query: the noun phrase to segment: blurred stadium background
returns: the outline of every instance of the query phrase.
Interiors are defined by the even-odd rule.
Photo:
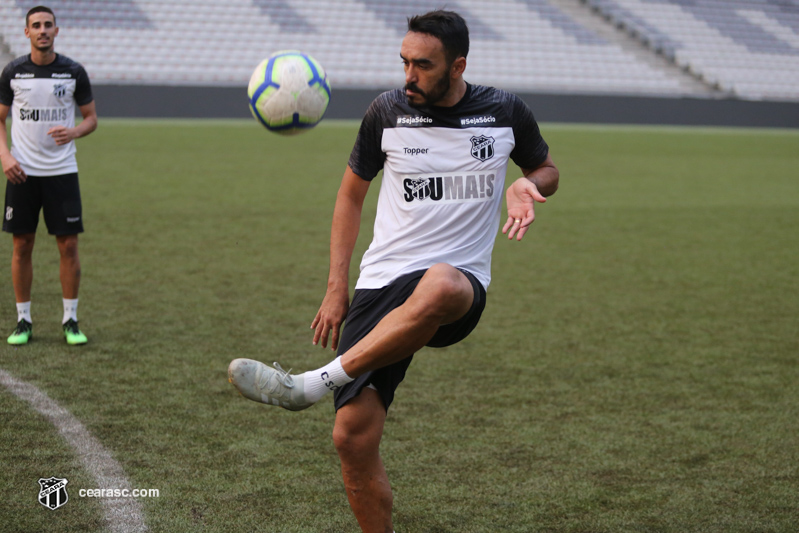
[[[445,5],[463,14],[471,26],[472,42],[467,79],[474,83],[489,84],[517,92],[529,101],[543,121],[704,124],[799,127],[799,0],[459,0],[442,3],[423,0],[126,0],[52,0],[44,3],[55,10],[61,31],[55,48],[85,65],[95,86],[101,116],[248,117],[243,92],[251,72],[261,59],[280,49],[303,49],[324,64],[334,89],[329,118],[359,118],[375,93],[404,83],[398,52],[407,16]],[[29,42],[23,34],[24,13],[41,0],[3,0],[0,6],[0,63],[29,52]]]

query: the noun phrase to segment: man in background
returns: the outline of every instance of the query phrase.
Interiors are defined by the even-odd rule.
[[[78,234],[83,232],[82,211],[74,140],[89,134],[97,128],[97,116],[88,75],[80,64],[55,52],[54,41],[59,32],[53,11],[43,5],[29,10],[26,16],[25,34],[31,41],[31,53],[16,59],[7,65],[0,76],[0,160],[7,180],[2,230],[13,235],[12,280],[17,304],[18,320],[16,328],[8,338],[8,344],[26,345],[32,337],[31,292],[33,276],[32,255],[40,211],[43,211],[48,232],[55,236],[60,255],[60,273],[64,310],[62,328],[67,343],[73,345],[85,344],[88,338],[79,330],[77,315],[78,295],[81,272],[78,251]],[[9,151],[5,124],[10,111],[12,116],[11,147]],[[75,127],[75,106],[80,110],[83,120]]]

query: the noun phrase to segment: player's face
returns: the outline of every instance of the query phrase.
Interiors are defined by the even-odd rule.
[[[42,52],[46,52],[52,49],[54,45],[54,40],[58,33],[58,27],[56,27],[54,17],[51,13],[40,12],[30,15],[27,26],[25,29],[25,34],[30,40],[33,47]]]
[[[450,105],[447,100],[450,95],[452,84],[452,64],[447,61],[443,46],[440,40],[428,34],[408,32],[403,40],[400,55],[404,65],[406,81],[405,88],[405,93],[410,105],[416,107],[428,105]]]

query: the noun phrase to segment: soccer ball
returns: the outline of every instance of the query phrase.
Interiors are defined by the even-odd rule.
[[[277,52],[261,62],[252,74],[248,87],[249,107],[254,117],[269,130],[281,134],[291,135],[305,131],[319,123],[325,114],[330,98],[330,87],[322,65],[309,55],[298,51],[290,50]]]

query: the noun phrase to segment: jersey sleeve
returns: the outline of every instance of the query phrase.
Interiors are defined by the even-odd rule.
[[[74,96],[75,102],[79,107],[90,103],[93,101],[93,96],[90,81],[87,73],[83,67],[79,65],[76,75],[76,86]]]
[[[379,112],[383,108],[378,97],[370,106],[364,116],[352,151],[349,160],[349,165],[355,174],[368,181],[373,179],[383,167],[386,155],[382,150],[382,139],[383,127]]]
[[[539,128],[532,111],[518,96],[513,95],[510,102],[513,121],[513,131],[515,139],[515,146],[510,155],[511,160],[521,168],[530,169],[536,168],[546,160],[549,150],[548,146],[541,135]]]
[[[10,107],[12,105],[14,96],[10,81],[11,79],[11,69],[10,65],[4,68],[0,76],[0,104]]]

